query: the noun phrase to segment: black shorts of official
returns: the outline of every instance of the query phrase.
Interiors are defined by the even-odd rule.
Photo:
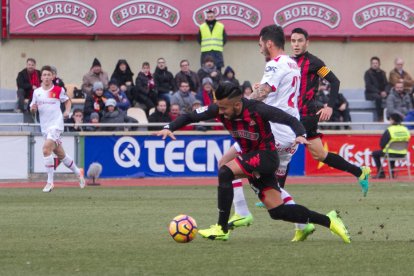
[[[262,198],[262,191],[271,188],[275,189],[280,192],[280,188],[278,185],[275,173],[279,165],[279,160],[278,155],[276,151],[271,151],[259,150],[240,155],[235,159],[244,173],[248,177],[251,187],[260,198]],[[257,173],[261,176],[256,177]]]
[[[312,140],[317,138],[321,138],[322,140],[323,134],[318,132],[318,128],[319,116],[315,115],[313,116],[309,116],[301,117],[301,122],[305,128],[307,137],[306,135],[307,140]]]

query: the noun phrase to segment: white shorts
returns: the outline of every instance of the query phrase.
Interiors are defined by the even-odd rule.
[[[57,145],[61,145],[62,144],[62,140],[61,134],[62,136],[63,131],[56,129],[49,129],[47,133],[42,133],[45,140],[50,140],[54,141]]]
[[[298,144],[292,146],[292,143],[286,143],[282,144],[276,141],[275,140],[276,148],[278,153],[279,159],[279,166],[276,172],[277,177],[278,176],[284,176],[286,173],[287,167],[290,162],[292,158],[292,157],[297,150],[298,148]],[[237,142],[233,144],[237,152],[241,152],[241,148]]]

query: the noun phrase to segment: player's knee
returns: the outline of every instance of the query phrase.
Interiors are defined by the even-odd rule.
[[[285,216],[285,209],[283,204],[281,205],[279,205],[279,206],[272,209],[268,210],[270,217],[275,220],[282,220]]]
[[[225,166],[220,167],[218,174],[219,182],[219,186],[225,188],[232,188],[232,182],[235,178],[234,174],[230,168],[228,166],[224,165]]]
[[[312,153],[313,158],[318,161],[322,162],[326,159],[327,155],[327,152],[323,150],[321,151],[317,151]]]

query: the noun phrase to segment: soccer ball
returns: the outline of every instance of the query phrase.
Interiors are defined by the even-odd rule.
[[[173,239],[177,242],[182,243],[186,243],[192,241],[195,237],[198,231],[196,222],[191,216],[185,215],[179,215],[175,217],[174,217],[172,221],[170,222],[169,227],[169,233]]]

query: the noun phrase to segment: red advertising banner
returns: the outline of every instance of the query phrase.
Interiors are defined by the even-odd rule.
[[[325,135],[322,140],[324,147],[327,151],[335,153],[341,156],[349,162],[357,166],[367,166],[371,167],[372,172],[376,174],[375,164],[372,158],[372,152],[380,149],[379,142],[382,135]],[[322,162],[319,162],[313,159],[308,150],[305,150],[305,175],[313,176],[332,175],[350,175],[348,174],[330,167]],[[412,166],[414,165],[414,156],[413,152],[414,148],[414,139],[411,139],[409,149],[410,149],[409,153]],[[396,167],[405,166],[405,162],[396,161]],[[386,162],[383,162],[383,167],[387,168]]]
[[[20,0],[18,1],[9,1],[10,9],[10,34],[31,34],[35,35],[54,34],[68,34],[83,35],[106,34],[134,35],[145,34],[168,35],[192,35],[198,32],[198,26],[204,22],[206,11],[210,9],[216,13],[216,17],[225,24],[226,32],[231,36],[257,36],[262,27],[271,24],[281,25],[288,32],[297,27],[305,27],[313,36],[414,36],[414,0],[386,1],[361,0],[357,1],[342,0],[332,1],[327,0],[313,1],[291,1],[287,0],[271,1],[244,0],[240,1],[210,1],[202,0],[198,1],[186,0],[175,1],[171,0],[156,1],[134,0],[129,1],[123,0],[43,0]]]

